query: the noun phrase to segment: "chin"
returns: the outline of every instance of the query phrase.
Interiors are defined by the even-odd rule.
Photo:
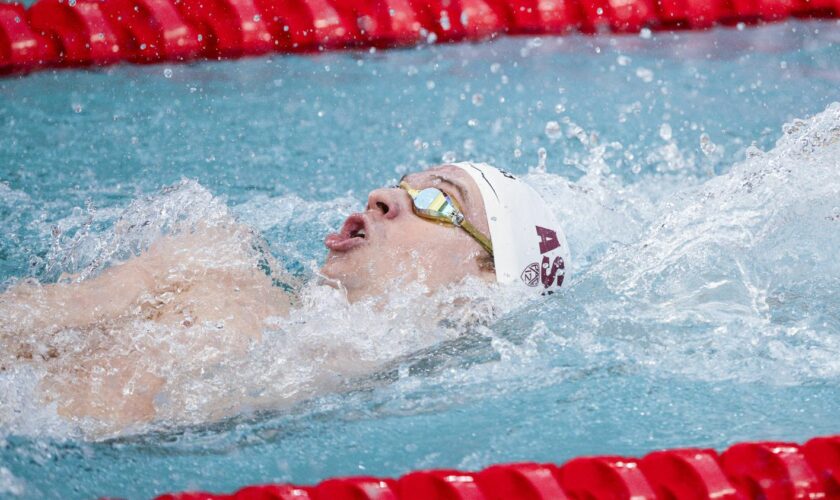
[[[353,261],[357,259],[350,259],[347,254],[341,254],[337,255],[331,252],[327,256],[325,263],[319,271],[325,277],[336,282],[340,282],[346,288],[351,287],[359,278],[359,263]],[[337,285],[337,283],[331,283],[331,285]]]
[[[322,275],[330,279],[339,279],[342,273],[340,271],[340,265],[336,262],[335,258],[331,258],[328,256],[323,266],[321,267],[320,272]]]

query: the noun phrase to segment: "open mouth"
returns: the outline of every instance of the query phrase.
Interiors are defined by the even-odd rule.
[[[325,240],[325,245],[331,250],[339,252],[345,252],[362,244],[368,239],[368,228],[363,214],[353,214],[347,219],[339,232],[328,235]]]

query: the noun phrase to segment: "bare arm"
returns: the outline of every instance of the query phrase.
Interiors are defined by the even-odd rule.
[[[116,427],[152,419],[155,415],[154,397],[165,387],[167,376],[160,366],[179,366],[180,371],[194,369],[197,363],[174,358],[173,352],[211,352],[222,358],[245,353],[249,344],[260,339],[266,318],[287,315],[292,300],[257,264],[259,260],[248,239],[253,237],[246,227],[231,225],[160,238],[145,252],[82,282],[44,285],[23,282],[0,296],[0,365],[25,359],[46,360],[47,376],[41,382],[43,396],[49,401],[57,401],[60,414],[69,417],[92,417]],[[145,321],[157,326],[139,335],[137,330]],[[62,332],[75,331],[68,342]]]

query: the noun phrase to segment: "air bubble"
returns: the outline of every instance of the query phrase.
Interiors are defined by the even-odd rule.
[[[170,68],[165,68],[163,72],[164,77],[168,79],[172,77],[173,73],[172,69]]]
[[[442,156],[442,161],[445,163],[452,163],[456,161],[457,160],[457,156],[455,152],[453,151],[446,151]]]
[[[472,104],[475,106],[481,106],[483,103],[484,99],[482,94],[478,93],[477,93],[472,96]]]

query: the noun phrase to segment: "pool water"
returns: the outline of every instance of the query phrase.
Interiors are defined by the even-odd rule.
[[[155,423],[103,433],[94,421],[65,421],[38,395],[44,367],[19,366],[0,373],[0,497],[88,498],[107,495],[143,498],[169,490],[230,491],[248,483],[287,482],[309,484],[334,475],[399,475],[416,468],[478,469],[495,462],[564,460],[582,454],[641,454],[657,448],[692,446],[722,448],[741,439],[799,440],[840,431],[840,101],[840,24],[834,21],[792,22],[751,28],[622,36],[506,38],[484,43],[306,56],[279,56],[189,65],[118,66],[102,69],[46,72],[0,81],[0,276],[6,288],[23,276],[54,282],[63,272],[90,276],[148,246],[157,235],[232,216],[260,232],[277,264],[306,281],[323,260],[322,238],[362,205],[368,191],[426,166],[456,160],[489,161],[523,176],[546,197],[563,222],[573,254],[573,277],[564,293],[530,301],[509,290],[483,290],[471,282],[441,298],[450,318],[473,314],[491,322],[466,331],[456,321],[430,322],[439,305],[411,290],[384,309],[344,304],[337,292],[306,287],[300,309],[241,357],[206,366],[201,356],[160,368],[170,380]],[[125,334],[165,340],[168,334],[139,327]],[[342,367],[316,366],[326,352],[344,360]],[[474,299],[466,307],[451,298],[460,294]]]

